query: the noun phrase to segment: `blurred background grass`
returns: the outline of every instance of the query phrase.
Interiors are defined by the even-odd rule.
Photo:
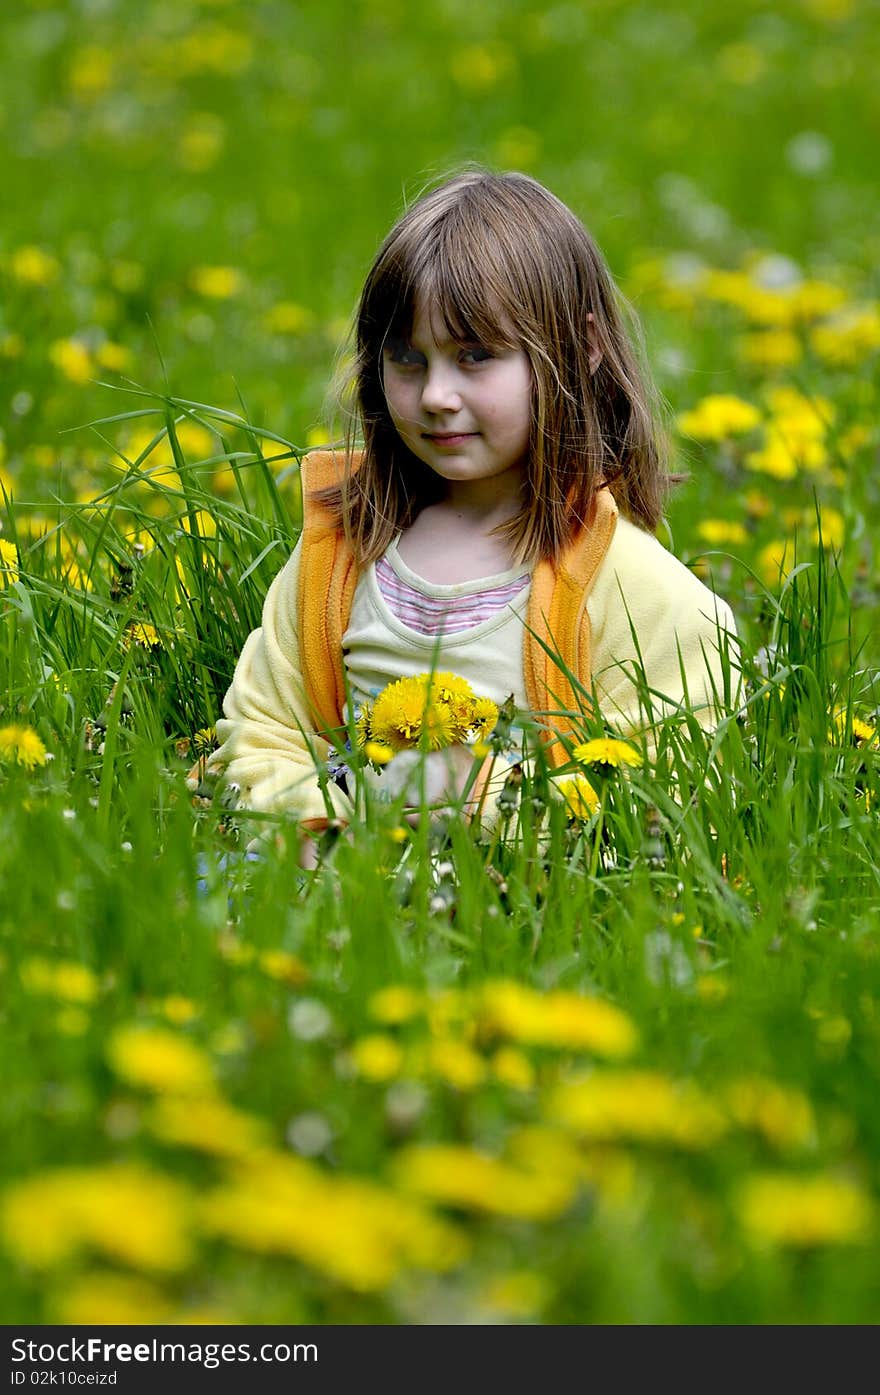
[[[4,283],[0,338],[7,341],[0,369],[9,453],[102,412],[87,384],[78,394],[46,350],[53,340],[75,336],[88,347],[116,344],[115,363],[140,382],[162,387],[158,349],[177,392],[232,407],[239,391],[255,419],[301,441],[317,421],[335,349],[372,255],[403,203],[430,178],[466,158],[530,171],[585,218],[621,279],[646,250],[697,252],[716,264],[735,264],[745,251],[768,249],[861,282],[874,278],[880,244],[875,162],[880,113],[878,7],[853,0],[789,0],[776,4],[484,4],[445,0],[415,13],[401,0],[317,4],[96,0],[29,0],[0,15],[0,170],[4,207],[0,254],[34,244],[58,262],[41,286]],[[733,368],[721,355],[683,366],[666,344],[657,372],[681,399],[730,386]],[[21,331],[21,297],[29,300],[24,343],[7,342]],[[204,266],[229,268],[226,275],[199,276]]]

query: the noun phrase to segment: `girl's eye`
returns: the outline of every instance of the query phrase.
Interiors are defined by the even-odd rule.
[[[417,351],[403,343],[396,343],[392,342],[387,347],[386,351],[392,362],[396,365],[407,367],[422,366],[425,358]]]
[[[463,350],[462,357],[465,362],[478,363],[489,361],[493,356],[491,351],[480,346],[473,346]]]

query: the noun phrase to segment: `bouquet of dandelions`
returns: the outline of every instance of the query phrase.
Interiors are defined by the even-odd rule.
[[[450,672],[436,672],[401,678],[388,684],[372,702],[363,706],[356,719],[357,743],[367,762],[368,782],[383,798],[394,799],[403,794],[405,805],[443,804],[466,793],[478,768],[476,763],[490,753],[488,739],[499,719],[499,710],[492,700],[477,696],[466,679]]]

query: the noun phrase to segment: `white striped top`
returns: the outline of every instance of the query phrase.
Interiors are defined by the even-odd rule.
[[[393,565],[387,555],[376,562],[375,573],[379,591],[388,608],[405,625],[421,634],[434,637],[462,633],[481,624],[505,610],[530,584],[530,574],[526,571],[509,579],[509,574],[489,579],[490,585],[467,590],[468,583],[460,587],[433,587],[434,594],[430,594],[424,581],[417,588],[402,574],[401,561],[394,548],[388,550],[397,565]]]

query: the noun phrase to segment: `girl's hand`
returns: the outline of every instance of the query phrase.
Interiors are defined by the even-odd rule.
[[[458,744],[425,754],[403,753],[416,757],[408,772],[403,770],[404,783],[398,787],[406,790],[407,801],[404,807],[405,820],[414,827],[419,821],[423,805],[429,805],[432,813],[446,811],[460,803],[474,767],[474,756],[468,747]]]
[[[319,864],[319,848],[316,840],[307,835],[303,835],[300,842],[299,859],[299,865],[302,870],[315,871]]]

